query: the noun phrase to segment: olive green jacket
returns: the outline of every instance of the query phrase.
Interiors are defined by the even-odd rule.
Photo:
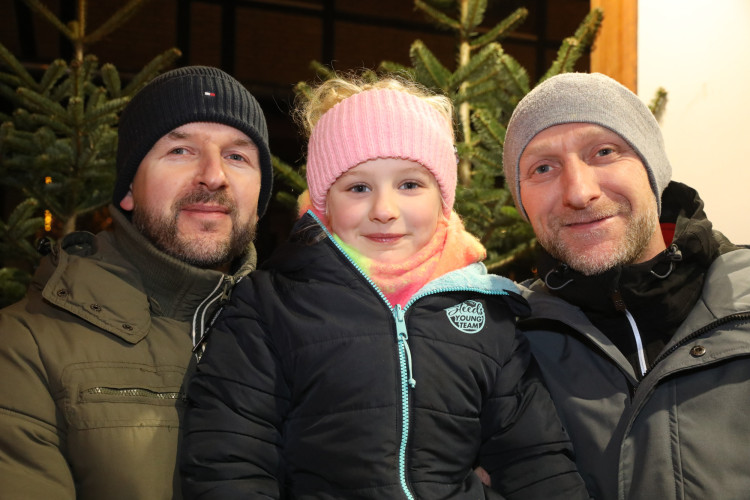
[[[236,280],[255,267],[255,249],[251,249],[233,276],[192,267],[155,249],[118,210],[111,208],[115,230],[94,235],[80,232],[68,235],[50,255],[44,258],[24,299],[0,312],[0,486],[2,498],[31,500],[180,499],[176,460],[184,402],[185,382],[192,359],[193,335],[200,336],[201,329],[228,294]]]

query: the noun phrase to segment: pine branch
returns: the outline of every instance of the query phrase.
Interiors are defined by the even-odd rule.
[[[456,2],[458,0],[424,0],[426,4],[441,10],[447,10],[451,8],[455,8]]]
[[[478,53],[471,57],[466,65],[460,67],[452,74],[448,83],[447,88],[458,88],[463,82],[477,83],[490,79],[497,74],[500,59],[503,53],[502,47],[499,44],[493,43],[487,46]]]
[[[422,0],[415,0],[415,7],[423,12],[435,22],[439,26],[455,30],[461,30],[461,25],[457,20],[450,17]]]
[[[410,57],[416,73],[418,81],[430,88],[437,89],[446,89],[452,72],[445,68],[428,48],[424,44],[421,40],[416,40],[412,45],[410,51]]]
[[[482,23],[486,10],[487,4],[487,0],[468,0],[468,5],[466,10],[466,14],[461,21],[461,29],[468,37],[474,33],[477,26]]]
[[[304,168],[298,170],[287,164],[279,158],[272,155],[271,159],[274,171],[274,177],[289,189],[283,191],[279,190],[274,198],[285,207],[292,209],[296,209],[298,196],[308,188],[304,176]]]
[[[20,81],[18,85],[14,85],[13,79],[6,82],[15,86],[24,85],[31,88],[37,88],[37,84],[33,77],[28,72],[18,60],[4,45],[0,43],[0,62],[1,62],[12,70]]]
[[[504,89],[506,93],[517,98],[517,101],[510,103],[514,109],[518,101],[529,92],[530,88],[528,73],[514,58],[504,53],[500,63],[503,68],[502,74],[504,75]]]
[[[148,0],[132,0],[121,8],[110,17],[98,28],[88,35],[84,36],[81,41],[88,45],[98,42],[129,20]]]
[[[102,89],[100,103],[86,110],[83,123],[89,128],[98,127],[102,125],[113,125],[117,123],[117,115],[125,106],[129,100],[127,97],[107,100],[105,96],[106,92]]]
[[[667,92],[663,87],[659,87],[656,92],[648,107],[657,120],[660,121],[666,108],[668,100],[668,96]]]
[[[395,75],[401,75],[408,79],[412,80],[416,80],[416,74],[414,69],[406,66],[399,63],[388,61],[382,61],[378,66],[378,72],[388,73]]]
[[[34,235],[39,229],[43,227],[43,219],[34,215],[39,207],[39,203],[34,198],[29,198],[19,203],[10,214],[7,221],[0,221],[0,233],[2,236],[0,246],[0,253],[13,258],[21,258],[25,260],[36,257],[36,251],[32,245],[28,242],[28,238]]]
[[[101,73],[102,80],[109,95],[115,98],[121,97],[122,93],[121,79],[118,72],[113,64],[107,63],[102,66],[100,71]]]
[[[64,136],[71,136],[74,132],[73,128],[67,124],[56,118],[48,115],[37,113],[29,114],[29,118],[35,128],[47,127],[57,134]]]
[[[57,59],[50,64],[41,79],[38,85],[38,89],[40,93],[49,93],[54,86],[65,74],[68,69],[66,62],[60,59]]]
[[[30,109],[35,111],[44,112],[54,117],[63,118],[67,116],[67,110],[58,103],[46,97],[31,89],[21,87],[15,91],[25,105]]]
[[[531,238],[530,240],[519,244],[510,250],[486,260],[484,263],[489,273],[499,273],[504,275],[508,273],[505,272],[501,272],[502,269],[516,262],[521,258],[534,251],[537,245],[536,238]]]
[[[38,0],[23,0],[29,8],[37,12],[43,17],[67,38],[71,41],[75,39],[75,32],[70,29],[64,24],[43,4]]]
[[[601,9],[593,9],[586,17],[579,26],[574,35],[563,40],[556,59],[546,73],[537,83],[540,83],[553,76],[563,73],[572,71],[575,64],[594,41],[600,27],[603,16]]]
[[[551,66],[540,81],[539,83],[553,76],[563,73],[572,71],[572,70],[577,59],[576,55],[579,53],[579,41],[573,37],[569,37],[564,39],[558,51],[557,57]]]
[[[320,79],[325,80],[331,79],[336,77],[336,72],[332,69],[325,65],[317,61],[311,61],[309,66],[315,73]]]
[[[121,94],[127,96],[129,96],[133,94],[158,74],[165,68],[173,64],[182,54],[180,50],[175,48],[170,48],[153,59],[134,76]]]
[[[477,49],[487,44],[504,38],[524,22],[528,16],[528,10],[525,8],[519,8],[499,23],[486,33],[478,37],[471,41],[471,49]]]
[[[596,8],[589,12],[589,13],[580,24],[573,36],[579,41],[580,45],[587,47],[592,46],[600,28],[604,16],[602,8]]]
[[[479,108],[472,116],[472,124],[480,137],[482,144],[494,153],[501,157],[506,131],[505,127],[488,112]]]

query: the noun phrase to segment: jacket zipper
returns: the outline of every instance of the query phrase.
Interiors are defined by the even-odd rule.
[[[412,375],[412,369],[411,354],[408,345],[408,336],[404,316],[404,311],[399,304],[393,310],[393,315],[396,322],[396,333],[398,346],[401,380],[402,418],[402,430],[401,441],[399,449],[399,478],[402,489],[405,495],[409,500],[413,500],[413,496],[410,491],[407,483],[406,474],[406,450],[408,441],[410,425],[409,404],[409,388],[414,388],[416,384]]]
[[[413,296],[403,308],[397,304],[394,308],[390,303],[387,298],[372,280],[349,256],[340,246],[317,216],[312,211],[307,212],[315,220],[326,234],[329,240],[377,293],[391,312],[395,321],[400,371],[402,408],[402,429],[398,460],[399,478],[401,487],[407,499],[414,500],[414,496],[410,490],[406,475],[407,460],[406,455],[410,428],[409,401],[409,389],[415,389],[416,381],[413,376],[411,355],[408,343],[408,336],[405,319],[405,311],[417,300],[428,295],[456,291],[472,291],[489,295],[504,295],[506,292],[454,287],[446,287],[432,290],[427,293]]]
[[[394,308],[379,288],[372,280],[349,256],[338,243],[317,216],[309,210],[308,212],[319,225],[326,234],[329,240],[376,292],[391,312],[395,320],[397,345],[398,349],[402,408],[402,427],[398,458],[398,474],[400,484],[406,498],[410,500],[415,499],[409,488],[406,476],[406,449],[408,442],[410,420],[409,419],[409,386],[413,387],[416,383],[411,375],[411,355],[408,346],[408,337],[404,315],[405,310],[398,305]]]
[[[81,391],[81,395],[93,395],[127,397],[137,397],[162,400],[185,400],[186,398],[182,392],[169,391],[165,392],[154,391],[149,389],[135,387],[127,388],[97,387],[93,387],[85,390]]]
[[[216,312],[208,323],[206,321],[206,315],[212,305],[223,297],[228,285],[231,289],[232,276],[222,275],[214,289],[210,292],[197,308],[193,316],[192,329],[193,352],[197,361],[199,361],[205,347],[204,342],[208,328],[216,319],[220,310]]]

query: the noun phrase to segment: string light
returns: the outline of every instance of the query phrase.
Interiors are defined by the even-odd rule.
[[[47,232],[51,231],[52,227],[52,216],[50,211],[45,209],[44,216],[44,230]],[[45,184],[51,184],[52,180],[50,176],[46,176],[48,177],[45,177]]]

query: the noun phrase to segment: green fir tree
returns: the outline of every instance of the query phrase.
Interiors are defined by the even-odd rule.
[[[24,199],[7,219],[0,222],[3,243],[0,247],[0,261],[4,267],[0,269],[0,306],[20,299],[30,279],[30,272],[38,262],[40,256],[32,242],[42,236],[53,241],[75,230],[80,217],[99,211],[109,203],[114,185],[118,114],[136,91],[180,56],[179,50],[170,49],[149,62],[127,85],[123,86],[117,69],[111,64],[100,65],[96,56],[86,53],[87,48],[126,22],[148,0],[132,0],[115,12],[107,21],[90,33],[86,31],[86,0],[78,0],[78,18],[65,25],[38,0],[24,0],[29,7],[48,21],[70,41],[74,49],[74,58],[69,62],[58,59],[49,64],[38,80],[0,43],[0,99],[8,100],[14,109],[11,116],[0,113],[0,183]]]
[[[459,139],[457,145],[459,157],[458,175],[459,181],[455,206],[469,231],[480,239],[489,252],[485,263],[490,271],[522,278],[524,272],[518,272],[519,261],[527,262],[536,240],[530,225],[523,220],[514,207],[511,194],[505,186],[502,170],[502,152],[507,122],[515,106],[532,87],[527,71],[511,56],[504,51],[500,41],[520,25],[529,14],[525,8],[518,9],[498,24],[485,29],[481,27],[489,0],[415,0],[415,6],[441,28],[454,32],[457,40],[455,68],[445,67],[421,39],[414,41],[410,49],[411,68],[390,62],[382,62],[373,75],[380,73],[395,73],[408,76],[431,89],[448,95],[454,101]],[[604,15],[600,9],[594,9],[585,18],[572,36],[563,40],[554,63],[537,83],[557,74],[572,71],[575,64],[593,43]],[[298,171],[276,160],[275,164],[277,177],[288,186],[290,192],[279,192],[277,199],[292,205],[296,199],[291,193],[298,193],[305,189],[304,167]],[[334,72],[319,63],[313,63],[312,67],[323,80],[335,76]],[[303,97],[310,89],[306,83],[300,81],[295,91]]]

